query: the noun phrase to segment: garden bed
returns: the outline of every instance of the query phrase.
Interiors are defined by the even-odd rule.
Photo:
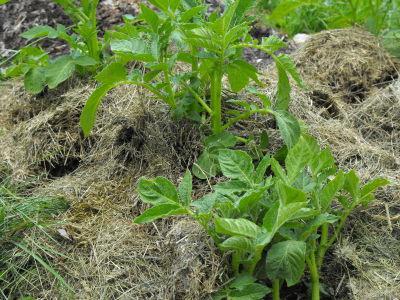
[[[14,171],[12,179],[17,183],[38,177],[34,187],[25,192],[31,194],[61,196],[73,202],[70,210],[59,219],[67,225],[55,229],[52,235],[60,242],[58,247],[47,240],[47,246],[72,258],[76,262],[55,256],[52,262],[55,269],[75,291],[78,299],[208,299],[227,281],[228,269],[217,248],[203,229],[188,217],[169,217],[144,226],[132,223],[147,207],[139,198],[136,189],[140,177],[152,178],[164,176],[177,185],[201,153],[202,145],[200,130],[187,120],[174,122],[167,108],[160,108],[161,103],[151,97],[149,92],[137,86],[121,86],[108,93],[101,103],[95,127],[86,139],[78,122],[83,105],[95,87],[96,83],[76,75],[53,90],[46,89],[36,96],[26,92],[20,79],[7,82],[1,89],[0,104],[0,120],[4,129],[0,139],[0,162]],[[329,147],[339,168],[345,171],[354,169],[363,183],[380,176],[388,179],[394,183],[380,190],[375,201],[366,208],[359,209],[350,216],[338,242],[328,254],[325,275],[321,280],[328,296],[333,299],[391,299],[400,294],[399,274],[400,264],[399,253],[400,171],[400,100],[399,61],[392,59],[371,34],[358,28],[325,31],[315,35],[292,55],[301,76],[309,90],[293,86],[289,111],[309,127],[307,133],[315,137],[322,148]],[[229,130],[238,136],[259,135],[265,128],[270,138],[269,153],[275,153],[283,143],[273,118],[253,114],[248,120],[233,125]],[[260,90],[273,100],[278,78],[275,70],[266,64],[262,69],[264,88]],[[47,299],[57,297],[57,291],[48,283],[27,286],[23,294]],[[195,200],[211,192],[211,186],[223,178],[217,177],[210,181],[194,180],[193,187]],[[282,299],[291,299],[306,295],[306,284],[310,275],[306,273],[297,289],[282,289]],[[253,53],[250,62],[257,63],[259,68],[267,61]],[[62,236],[56,229],[66,230]],[[245,144],[236,149],[247,149]]]

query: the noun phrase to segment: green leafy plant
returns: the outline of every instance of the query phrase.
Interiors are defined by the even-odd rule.
[[[313,299],[319,299],[320,290],[319,275],[326,251],[336,240],[347,218],[358,204],[366,205],[375,198],[371,193],[376,189],[391,182],[381,178],[376,179],[360,188],[359,180],[353,170],[345,174],[341,171],[337,172],[333,157],[328,148],[321,151],[315,139],[308,135],[303,134],[296,146],[289,150],[284,161],[285,168],[274,158],[267,154],[255,166],[247,153],[228,149],[221,150],[218,155],[219,165],[224,176],[231,180],[213,186],[214,193],[205,196],[195,202],[191,202],[192,190],[192,175],[188,171],[177,189],[165,177],[158,177],[153,180],[139,179],[138,192],[143,202],[153,205],[133,221],[139,224],[151,222],[163,217],[181,214],[190,215],[205,229],[222,252],[232,251],[231,261],[235,276],[228,289],[218,293],[218,299],[226,298],[231,299],[241,296],[247,299],[260,299],[272,290],[274,299],[279,299],[279,290],[284,280],[290,287],[299,282],[307,264],[311,274]]]
[[[85,75],[86,71],[93,73],[97,70],[102,63],[109,58],[105,51],[106,46],[110,43],[110,39],[100,42],[97,35],[96,7],[99,1],[81,0],[82,7],[76,6],[76,1],[70,0],[51,0],[60,4],[76,25],[66,28],[62,25],[58,24],[56,29],[49,26],[37,26],[20,35],[29,40],[40,38],[32,43],[28,46],[23,48],[6,60],[3,61],[0,66],[5,64],[15,58],[14,63],[5,70],[4,78],[24,75],[24,86],[29,92],[38,93],[42,91],[46,82],[50,89],[57,87],[60,83],[71,77],[75,70],[81,75]],[[61,56],[54,60],[50,60],[48,54],[40,48],[32,47],[35,44],[46,38],[52,39],[60,38],[68,42],[72,49],[71,54]],[[73,29],[75,33],[69,35],[66,30]]]
[[[388,0],[362,0],[332,1],[304,0],[294,1],[281,1],[274,9],[268,19],[270,23],[281,19],[295,11],[296,15],[292,14],[292,17],[285,23],[280,24],[286,28],[293,34],[304,31],[310,32],[309,29],[316,28],[324,29],[327,28],[348,27],[357,24],[362,25],[366,25],[369,30],[374,34],[379,35],[383,29],[388,28],[388,14],[391,10],[395,10],[397,6],[394,1]],[[290,28],[293,23],[299,23],[299,9],[302,15],[307,16],[307,23],[305,23],[295,32]],[[302,10],[305,6],[308,10]]]
[[[202,1],[188,1],[174,0],[164,1],[152,0],[148,1],[162,11],[157,13],[142,4],[139,20],[144,23],[121,34],[112,34],[111,49],[115,54],[116,61],[105,67],[95,78],[101,83],[87,101],[81,116],[81,125],[86,137],[93,127],[98,107],[102,98],[110,89],[123,84],[135,84],[147,89],[170,106],[176,118],[180,118],[186,115],[204,124],[209,115],[212,134],[218,134],[239,120],[243,120],[253,113],[274,115],[285,141],[291,149],[300,137],[300,123],[286,111],[290,100],[290,87],[288,73],[300,85],[305,87],[299,76],[292,60],[288,55],[282,54],[275,56],[273,52],[287,45],[274,35],[264,39],[259,46],[248,34],[250,29],[248,25],[256,19],[245,15],[257,4],[255,0],[226,1],[225,11],[219,16],[219,9],[206,18],[205,11],[207,7]],[[242,60],[242,50],[246,47],[258,48],[268,53],[275,59],[279,74],[279,79],[275,107],[271,107],[271,101],[253,86],[249,86],[250,79],[262,87],[257,69],[247,62]],[[222,115],[222,80],[225,73],[227,75],[231,91],[237,93],[245,88],[251,93],[261,98],[265,107],[234,99],[226,101],[236,104],[240,109],[227,112],[231,117],[224,121]],[[174,66],[178,60],[190,64],[191,70],[183,74],[174,72]],[[132,60],[145,62],[145,71],[138,69],[128,70],[126,63]],[[173,51],[170,46],[171,41],[177,49]]]

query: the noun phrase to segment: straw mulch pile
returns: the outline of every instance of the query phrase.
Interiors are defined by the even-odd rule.
[[[93,83],[79,78],[74,78],[60,87],[35,96],[25,93],[22,82],[17,80],[4,87],[0,96],[0,117],[4,129],[0,139],[0,163],[14,169],[13,181],[20,182],[39,176],[36,186],[26,193],[61,195],[72,202],[72,208],[60,219],[68,224],[63,227],[68,234],[63,236],[53,232],[61,246],[47,245],[73,258],[76,262],[54,257],[55,268],[75,290],[79,299],[208,299],[226,279],[227,269],[221,256],[202,228],[187,217],[172,217],[144,225],[133,224],[133,220],[147,208],[140,200],[135,188],[141,176],[151,178],[165,176],[177,185],[202,151],[200,130],[188,121],[174,122],[167,108],[139,87],[121,86],[108,93],[101,103],[94,128],[88,138],[84,138],[79,125],[80,113],[84,103],[94,88]],[[339,242],[330,253],[322,282],[327,284],[326,290],[333,297],[345,299],[380,299],[400,294],[399,280],[400,260],[398,252],[400,228],[397,217],[400,213],[399,189],[400,177],[399,165],[400,85],[398,78],[399,64],[390,58],[371,35],[359,29],[325,31],[315,35],[293,56],[309,92],[293,86],[290,111],[310,128],[308,133],[317,138],[322,148],[329,146],[339,167],[346,171],[354,168],[363,183],[377,177],[385,177],[395,183],[379,191],[376,201],[366,208],[361,208],[351,215]],[[256,136],[266,128],[271,139],[268,151],[273,153],[283,144],[273,118],[254,116],[230,128],[234,134],[246,137],[251,132]],[[274,68],[265,70],[264,92],[272,98],[275,92],[277,75]],[[194,199],[210,192],[210,182],[194,180]],[[37,291],[31,287],[30,294],[44,298],[54,297],[52,287],[44,283]],[[248,146],[238,145],[243,150]]]

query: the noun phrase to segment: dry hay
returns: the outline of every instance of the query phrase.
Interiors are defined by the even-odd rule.
[[[102,102],[93,132],[84,140],[78,123],[81,107],[93,89],[93,84],[74,79],[58,90],[47,92],[51,97],[29,95],[22,90],[22,83],[17,81],[2,94],[0,114],[5,126],[5,132],[1,137],[1,162],[18,171],[14,179],[20,181],[43,173],[49,180],[41,181],[35,193],[47,193],[60,195],[72,201],[72,208],[62,219],[70,224],[65,226],[69,239],[58,236],[62,247],[58,249],[81,263],[76,263],[55,258],[56,269],[64,276],[77,292],[79,299],[102,299],[106,298],[133,299],[196,299],[207,298],[220,282],[226,269],[221,258],[205,232],[191,220],[185,217],[175,217],[140,226],[133,224],[133,219],[147,208],[140,200],[135,190],[139,177],[165,176],[177,185],[200,152],[201,144],[198,128],[186,122],[174,123],[167,110],[161,109],[159,103],[138,87],[121,86],[108,94]],[[309,127],[308,133],[316,137],[322,147],[329,146],[339,167],[345,171],[354,169],[363,183],[377,177],[385,177],[393,181],[393,185],[380,190],[376,201],[367,208],[361,208],[351,215],[338,244],[328,255],[324,283],[329,283],[331,295],[345,299],[380,299],[385,295],[400,295],[399,278],[400,261],[395,251],[400,248],[398,219],[390,219],[400,213],[399,138],[398,134],[400,107],[399,80],[388,81],[389,76],[397,77],[388,56],[368,34],[358,29],[327,31],[316,35],[294,56],[309,92],[294,86],[289,110]],[[266,128],[270,138],[269,152],[274,153],[283,143],[273,118],[254,115],[247,120],[236,123],[230,130],[239,136],[247,137],[251,133],[257,136]],[[275,70],[266,70],[264,92],[273,100],[278,77]],[[211,191],[207,183],[195,180],[194,185],[196,198]],[[26,167],[31,163],[61,148],[65,149],[39,163]],[[51,297],[51,287],[44,286],[40,297]],[[363,83],[362,97],[354,92],[354,86]],[[371,69],[367,68],[373,61],[380,62]],[[13,121],[18,114],[21,118],[17,125]],[[260,101],[249,95],[247,101]],[[367,53],[377,55],[371,61]],[[345,64],[341,64],[347,57],[352,59]],[[62,168],[75,162],[69,169]],[[243,144],[237,147],[247,149]]]
[[[306,81],[313,94],[312,98],[318,105],[326,108],[327,113],[335,117],[340,106],[346,106],[346,104],[356,104],[361,102],[372,92],[385,86],[398,76],[400,63],[394,63],[389,54],[384,48],[378,46],[378,41],[375,36],[364,29],[358,28],[348,28],[343,29],[324,31],[314,35],[293,55],[299,69],[301,77]]]
[[[376,193],[377,199],[366,208],[360,207],[350,216],[341,236],[333,251],[328,254],[323,282],[327,284],[332,297],[343,299],[392,299],[400,294],[400,259],[398,251],[400,247],[400,130],[400,79],[398,79],[398,61],[393,60],[371,35],[360,29],[329,30],[313,35],[293,57],[303,80],[310,90],[305,91],[293,84],[289,111],[309,127],[307,133],[315,137],[322,148],[329,147],[339,168],[345,171],[354,169],[363,184],[377,177],[383,177],[392,181],[393,185],[387,186]],[[273,79],[278,76],[273,67],[264,71],[267,76],[265,93],[273,100],[277,82]]]

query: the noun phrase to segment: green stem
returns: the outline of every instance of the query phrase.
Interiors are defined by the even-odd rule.
[[[218,70],[214,70],[211,75],[211,110],[213,111],[213,115],[211,115],[211,125],[213,133],[214,134],[221,132],[221,124],[222,120],[221,115],[221,94],[222,76]]]
[[[315,262],[315,257],[313,252],[310,253],[311,257],[310,257],[307,255],[305,256],[306,262],[310,271],[311,276],[312,280],[312,299],[315,300],[319,300],[320,298],[319,285],[319,281],[318,270],[317,266]]]
[[[274,113],[270,110],[266,109],[258,109],[256,110],[251,110],[241,114],[232,119],[227,123],[221,127],[221,131],[225,130],[227,128],[239,120],[247,118],[250,114],[259,113],[264,114],[264,115],[268,113]]]
[[[319,269],[321,268],[326,250],[324,249],[327,249],[328,231],[329,228],[327,223],[324,223],[321,227],[321,235],[320,242],[319,246],[317,250],[317,256],[316,260],[317,266]]]
[[[182,80],[181,82],[189,91],[195,98],[203,107],[210,115],[213,115],[213,111],[212,110],[201,98],[193,89]]]
[[[280,298],[280,281],[279,279],[275,279],[272,283],[273,295],[273,300],[279,300]]]
[[[165,81],[167,84],[166,88],[169,95],[169,104],[174,110],[177,106],[174,97],[174,92],[173,94],[172,86],[170,80],[169,75],[166,69],[163,71],[164,75]]]
[[[256,254],[252,262],[251,266],[249,270],[249,274],[252,275],[253,275],[255,268],[257,264],[261,257],[262,252],[264,248],[263,246],[261,249],[258,249]]]

